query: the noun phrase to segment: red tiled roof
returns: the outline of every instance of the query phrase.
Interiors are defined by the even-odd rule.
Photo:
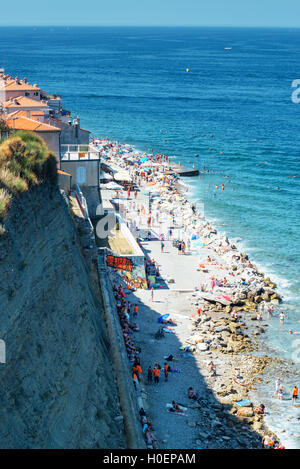
[[[20,97],[9,100],[3,103],[2,106],[5,108],[13,108],[18,106],[26,108],[27,107],[35,107],[42,108],[40,107],[46,108],[48,104],[43,103],[42,101],[38,101],[33,99],[22,96],[20,96]]]
[[[34,119],[23,116],[15,116],[13,113],[5,117],[6,122],[9,128],[17,130],[25,130],[37,132],[60,132],[61,129],[39,121]]]
[[[38,86],[33,86],[27,83],[21,82],[17,82],[16,80],[12,79],[13,80],[6,81],[1,87],[1,88],[6,90],[7,91],[18,91],[22,90],[31,91],[40,91],[40,88],[36,87]]]

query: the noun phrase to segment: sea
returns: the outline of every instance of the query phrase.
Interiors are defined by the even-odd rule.
[[[174,162],[201,170],[200,177],[185,179],[189,198],[204,208],[205,215],[219,231],[226,233],[239,249],[248,253],[251,260],[275,282],[284,299],[273,318],[263,321],[268,324],[263,339],[267,349],[277,357],[294,363],[294,368],[300,369],[300,335],[290,335],[289,330],[300,333],[300,160],[299,155],[300,107],[295,80],[300,79],[300,29],[240,28],[48,27],[2,28],[0,32],[0,65],[13,76],[24,77],[50,92],[62,95],[64,107],[80,117],[82,127],[91,131],[93,135],[131,144],[141,151],[152,151],[171,155]],[[267,420],[278,433],[287,447],[300,448],[299,408],[292,405],[291,395],[294,384],[300,385],[298,374],[283,380],[286,392],[282,402],[273,397],[276,376],[270,378],[270,384],[258,390],[267,405]],[[281,310],[287,315],[283,325],[279,322],[278,315]]]

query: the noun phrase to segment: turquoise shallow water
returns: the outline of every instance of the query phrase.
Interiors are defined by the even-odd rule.
[[[104,136],[133,144],[140,150],[152,149],[174,156],[176,160],[203,170],[201,177],[188,181],[191,196],[196,202],[203,201],[207,217],[213,219],[216,226],[233,238],[241,237],[239,244],[277,283],[286,300],[282,307],[287,313],[286,325],[278,328],[278,317],[271,320],[266,339],[276,354],[290,358],[295,351],[294,341],[288,335],[288,328],[300,331],[300,220],[300,163],[299,154],[300,106],[291,102],[292,81],[300,77],[300,29],[129,28],[0,28],[0,62],[12,75],[25,76],[45,89],[63,95],[65,107],[80,115],[82,127],[92,130],[94,136]],[[224,192],[214,187],[222,184],[226,185]]]

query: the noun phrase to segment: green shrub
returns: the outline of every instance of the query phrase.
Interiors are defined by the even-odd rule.
[[[44,141],[34,133],[25,131],[18,131],[13,133],[13,136],[3,141],[0,145],[0,167],[7,169],[17,177],[22,179],[26,182],[27,186],[32,186],[40,183],[47,182],[53,184],[57,184],[57,163],[55,155],[49,151]],[[18,185],[13,185],[17,190],[17,186],[21,191],[22,185],[18,179]]]

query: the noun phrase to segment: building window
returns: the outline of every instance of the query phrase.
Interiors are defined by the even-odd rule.
[[[30,96],[30,93],[29,92],[25,92],[25,96]]]
[[[38,96],[40,94],[38,92],[34,92],[34,96]]]

